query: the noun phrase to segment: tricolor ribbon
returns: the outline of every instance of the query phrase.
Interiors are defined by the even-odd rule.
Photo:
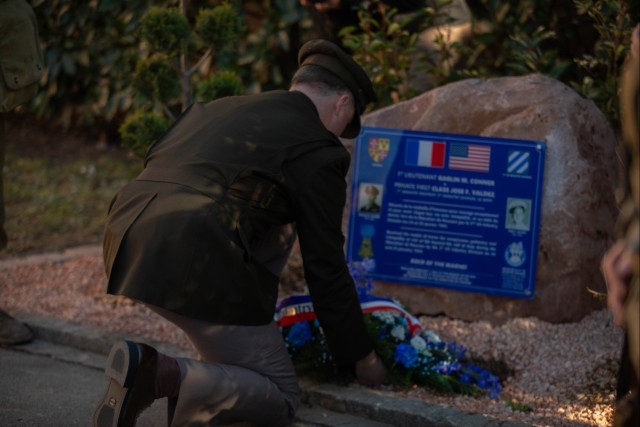
[[[294,295],[281,300],[277,304],[276,309],[275,320],[279,327],[285,327],[300,322],[314,320],[317,318],[309,295]],[[391,311],[400,314],[407,322],[410,334],[413,335],[423,332],[423,328],[418,319],[413,316],[409,313],[396,302],[390,299],[368,296],[360,298],[360,304],[363,313],[370,313],[382,311]]]

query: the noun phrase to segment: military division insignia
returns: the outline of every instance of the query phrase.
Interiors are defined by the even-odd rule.
[[[508,156],[507,173],[510,173],[518,175],[529,175],[530,163],[530,159],[531,157],[529,151],[515,150],[510,150]]]
[[[384,138],[369,138],[368,147],[368,152],[371,158],[374,162],[379,163],[383,161],[387,156],[389,152],[390,146],[390,139]]]

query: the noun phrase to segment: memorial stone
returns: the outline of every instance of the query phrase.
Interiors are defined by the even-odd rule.
[[[535,74],[529,76],[465,80],[440,87],[407,101],[375,111],[363,117],[363,126],[541,141],[547,146],[543,185],[535,296],[526,300],[421,286],[392,283],[376,283],[376,295],[396,298],[415,314],[441,314],[464,320],[486,320],[499,324],[511,318],[532,316],[550,322],[577,321],[595,309],[604,307],[603,302],[594,297],[590,290],[605,292],[605,287],[599,268],[599,262],[610,242],[617,211],[615,197],[620,165],[615,151],[616,139],[610,124],[596,105],[555,79]]]

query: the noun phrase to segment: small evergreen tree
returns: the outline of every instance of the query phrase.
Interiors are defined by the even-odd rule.
[[[241,94],[244,90],[238,75],[229,70],[219,70],[207,62],[215,62],[215,54],[229,51],[231,45],[238,40],[243,30],[240,14],[236,6],[228,2],[199,10],[192,29],[188,18],[186,0],[181,0],[179,8],[151,7],[141,20],[140,34],[148,50],[148,55],[137,63],[132,85],[139,98],[138,108],[126,118],[120,129],[123,144],[139,156],[144,156],[150,144],[165,132],[178,115],[195,100],[208,101],[224,96]]]

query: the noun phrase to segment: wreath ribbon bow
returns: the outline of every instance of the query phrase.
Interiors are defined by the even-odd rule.
[[[276,311],[275,320],[279,327],[285,327],[296,323],[313,320],[317,318],[309,295],[294,295],[279,301],[276,307]],[[408,312],[394,300],[384,298],[369,296],[360,296],[360,303],[363,313],[371,313],[385,311],[395,312],[401,315],[407,322],[410,334],[414,335],[422,333],[423,329],[420,321]]]

